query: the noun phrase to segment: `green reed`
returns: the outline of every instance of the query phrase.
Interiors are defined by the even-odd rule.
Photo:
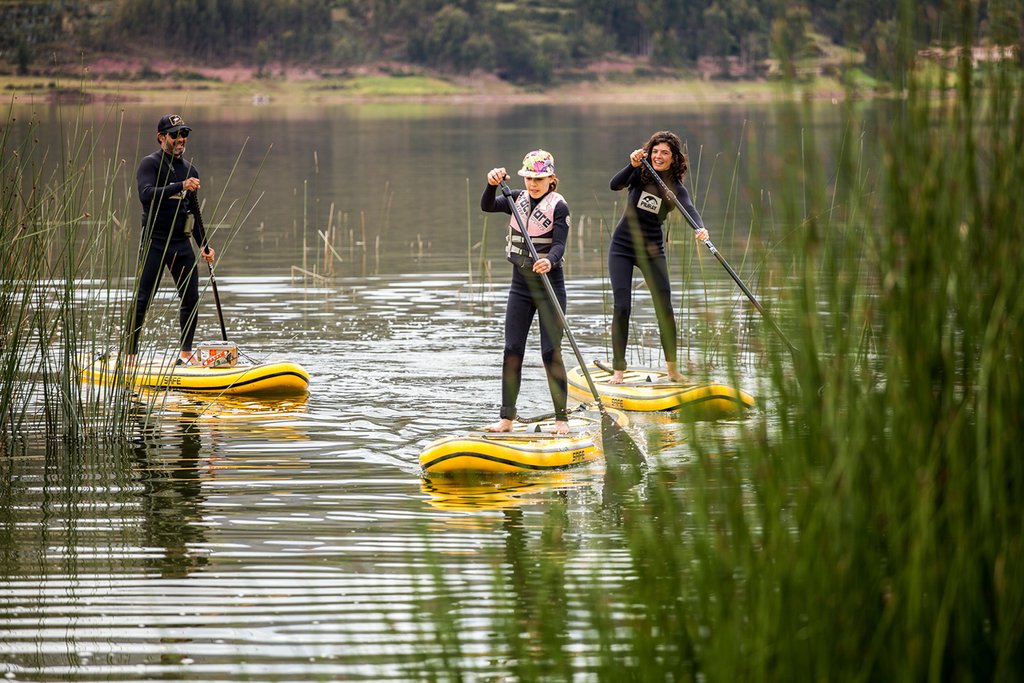
[[[36,120],[16,122],[12,105],[0,139],[0,244],[6,245],[0,258],[0,444],[7,451],[28,433],[74,443],[86,438],[123,433],[140,408],[137,399],[122,387],[82,386],[81,371],[103,355],[118,359],[126,341],[125,319],[132,300],[130,275],[135,271],[138,240],[134,175],[125,158],[140,158],[139,149],[123,151],[123,111],[112,107],[103,122],[87,124],[82,115],[58,108],[59,148],[45,148],[36,138]],[[252,188],[236,208],[238,214],[227,232],[217,236],[226,242],[245,218],[252,194]],[[98,141],[113,140],[113,156],[108,159],[98,158]],[[147,411],[152,411],[159,399],[159,394],[150,396]],[[128,374],[117,359],[110,362],[121,375]],[[216,217],[223,195],[206,215]],[[151,316],[170,315],[168,311],[153,310]]]
[[[774,173],[776,190],[757,220],[778,222],[789,244],[765,261],[764,282],[797,280],[789,290],[770,290],[772,312],[799,351],[793,355],[766,325],[755,329],[769,372],[760,393],[772,397],[770,409],[745,419],[738,451],[721,453],[711,430],[691,426],[693,461],[655,462],[638,486],[608,481],[602,522],[621,529],[617,577],[566,571],[578,552],[566,542],[565,507],[552,501],[540,538],[522,539],[515,556],[495,559],[485,592],[496,597],[486,649],[495,680],[1017,680],[1024,669],[1024,428],[1019,416],[1024,395],[1024,298],[1020,254],[1024,252],[1024,90],[1017,66],[994,65],[979,78],[965,63],[949,85],[911,80],[903,98],[877,105],[877,119],[863,120],[855,100],[847,101],[835,167],[826,172],[816,141],[805,130],[814,109],[796,100],[781,106],[780,120],[789,137],[780,158],[755,160]],[[437,665],[413,672],[426,679],[457,680],[472,666],[470,639],[480,636],[460,621],[457,603],[455,617],[435,618],[433,636],[422,644]]]
[[[79,288],[82,281],[106,279],[124,270],[126,254],[123,218],[128,208],[117,204],[115,186],[126,181],[122,162],[112,161],[102,167],[94,162],[96,140],[113,127],[120,131],[121,120],[108,120],[96,129],[85,128],[80,120],[59,120],[62,141],[59,149],[43,149],[35,137],[36,121],[21,122],[25,134],[14,137],[14,108],[10,108],[0,145],[4,161],[0,175],[0,240],[4,244],[0,304],[0,363],[3,379],[0,394],[0,435],[6,448],[29,429],[53,438],[77,441],[118,413],[120,402],[112,394],[103,410],[93,412],[95,406],[83,396],[79,375],[83,362],[107,350],[104,340],[110,337],[95,322],[121,318],[122,304],[108,290],[105,298],[84,296]]]

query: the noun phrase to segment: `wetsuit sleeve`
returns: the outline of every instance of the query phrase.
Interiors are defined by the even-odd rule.
[[[630,164],[627,164],[624,168],[615,174],[610,181],[610,190],[617,191],[626,188],[629,184],[633,176],[634,172],[639,170],[639,167],[634,167]]]
[[[680,203],[699,228],[705,228],[702,219],[694,205],[686,188],[683,184],[677,182],[676,192],[676,196]]]
[[[552,267],[555,267],[562,261],[566,247],[569,228],[569,221],[570,215],[569,208],[563,200],[556,205],[554,215],[555,221],[553,231],[551,247],[547,254],[543,255],[551,262]]]
[[[175,195],[183,190],[183,183],[178,181],[162,186],[157,186],[160,161],[151,155],[143,159],[137,170],[137,186],[139,198],[144,206],[151,206],[155,197],[158,204],[166,196]]]
[[[494,186],[487,184],[481,197],[480,204],[481,210],[485,212],[501,212],[511,215],[511,211],[507,199],[503,196],[497,196],[498,186]],[[513,190],[512,193],[513,198],[517,196],[517,191]]]

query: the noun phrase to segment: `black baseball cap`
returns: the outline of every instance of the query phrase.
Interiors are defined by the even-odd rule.
[[[176,114],[169,114],[162,117],[159,122],[157,128],[158,133],[177,132],[181,130],[191,131],[192,130],[184,121],[180,115]]]

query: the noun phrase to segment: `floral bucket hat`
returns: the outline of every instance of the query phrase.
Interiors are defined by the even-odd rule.
[[[530,178],[539,178],[555,175],[554,160],[552,154],[542,149],[538,149],[528,153],[523,160],[522,168],[518,171],[518,175]]]

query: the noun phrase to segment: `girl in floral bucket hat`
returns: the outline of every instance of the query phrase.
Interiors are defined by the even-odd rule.
[[[562,263],[569,227],[569,208],[563,197],[555,191],[558,183],[552,154],[539,148],[526,154],[518,174],[524,178],[525,190],[511,190],[511,199],[497,195],[497,188],[508,176],[504,166],[490,169],[480,205],[482,211],[507,213],[510,217],[506,243],[506,257],[513,265],[505,315],[505,342],[502,369],[502,401],[499,421],[484,428],[488,432],[510,432],[517,413],[516,404],[520,388],[526,342],[535,314],[539,314],[541,333],[541,354],[555,411],[555,433],[568,434],[566,373],[560,349],[563,330],[558,314],[546,293],[541,275],[546,273],[563,313],[566,308],[566,293]],[[531,238],[540,258],[534,262],[513,211],[517,211]]]

